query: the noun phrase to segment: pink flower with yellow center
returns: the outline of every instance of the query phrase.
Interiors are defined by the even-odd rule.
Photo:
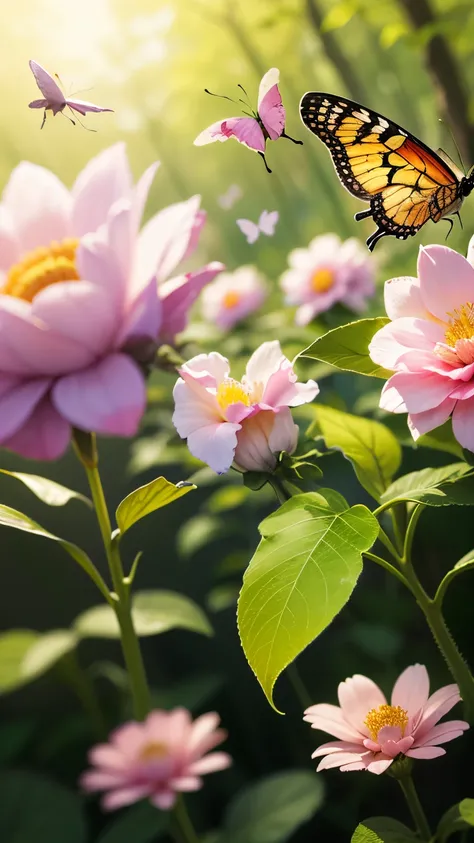
[[[69,191],[52,172],[25,161],[12,172],[0,204],[0,444],[29,458],[54,459],[67,450],[72,426],[99,433],[126,436],[134,435],[146,405],[145,378],[137,362],[148,363],[158,340],[171,338],[185,327],[187,311],[202,287],[224,267],[213,263],[197,272],[170,278],[176,265],[193,250],[205,218],[197,196],[159,212],[140,230],[141,217],[157,164],[149,168],[134,187],[123,143],[117,144],[90,161]]]
[[[397,756],[402,755],[417,759],[433,759],[446,753],[440,745],[461,736],[470,726],[466,721],[455,720],[438,723],[441,719],[460,699],[458,686],[454,684],[443,687],[429,696],[429,677],[425,666],[417,664],[406,668],[396,681],[389,704],[380,688],[370,679],[362,675],[356,675],[339,684],[338,693],[340,707],[328,704],[313,705],[305,711],[304,720],[310,723],[312,728],[326,732],[339,739],[322,745],[313,753],[312,758],[323,756],[317,771],[337,767],[343,772],[365,770],[377,774],[385,772]]]
[[[311,380],[304,384],[298,382],[291,363],[283,354],[278,341],[263,343],[251,356],[241,382],[231,378],[229,361],[217,352],[198,355],[187,362],[179,371],[181,376],[174,387],[175,408],[173,422],[180,436],[186,439],[191,453],[218,473],[226,472],[232,464],[241,471],[272,472],[276,466],[278,452],[292,453],[297,446],[298,428],[294,422],[289,408],[312,401],[319,391],[318,385]]]
[[[146,798],[159,809],[168,810],[173,807],[178,793],[199,790],[202,786],[202,775],[225,769],[233,762],[226,752],[209,752],[226,739],[228,733],[218,728],[221,718],[215,713],[204,714],[193,721],[189,712],[182,707],[170,711],[156,710],[151,712],[144,722],[132,722],[122,725],[111,734],[108,743],[95,746],[88,754],[92,769],[83,774],[79,783],[85,791],[106,791],[101,803],[105,810],[114,810]]]
[[[283,273],[280,283],[285,294],[285,303],[289,305],[298,305],[295,322],[300,325],[306,325],[319,314],[328,310],[337,302],[341,302],[353,311],[361,312],[367,308],[367,300],[375,293],[374,261],[357,239],[351,238],[343,243],[336,234],[328,234],[314,238],[306,249],[299,248],[292,251],[288,256],[289,269]]]
[[[229,330],[238,322],[259,308],[267,298],[267,291],[264,279],[254,266],[243,266],[231,273],[221,273],[218,278],[204,289],[201,299],[202,305],[202,312],[205,319],[216,324],[223,330]]]
[[[395,373],[387,382],[381,394],[380,407],[391,412],[408,414],[408,424],[414,439],[444,423],[452,415],[453,434],[463,447],[474,450],[474,267],[463,256],[444,246],[421,247],[418,262],[418,278],[404,277],[393,279],[385,283],[385,306],[391,322],[375,334],[369,346],[370,357],[376,362]],[[472,240],[469,254],[473,252]]]

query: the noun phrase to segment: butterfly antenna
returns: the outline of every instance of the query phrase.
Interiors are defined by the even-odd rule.
[[[452,230],[454,224],[452,219],[450,217],[446,217],[445,220],[445,221],[449,223],[450,227],[446,235],[445,240],[447,240]]]
[[[62,89],[63,88],[64,90],[64,85],[60,77],[56,72],[54,75],[58,82]]]
[[[79,123],[82,128],[88,131],[93,132],[95,133],[97,130],[92,128],[85,125],[76,114],[74,114],[75,120]],[[68,117],[74,125],[75,125],[75,121],[71,119],[73,118]],[[70,106],[68,106],[71,111]]]
[[[459,211],[456,211],[455,214],[458,217],[460,224],[461,229],[463,230],[464,228],[461,216]]]
[[[463,172],[466,173],[466,170],[461,153],[455,137],[452,131],[450,126],[441,118],[439,118],[439,122],[443,123],[447,128],[458,155],[458,156]]]
[[[272,172],[272,171],[269,167],[266,160],[265,155],[263,152],[259,151],[258,154],[262,159],[264,163],[266,169],[269,174],[273,173]]]
[[[249,97],[247,92],[243,86],[239,83],[238,83],[237,87],[241,89],[245,96],[247,101],[245,104],[251,107],[251,105],[249,101]]]
[[[236,104],[236,100],[226,95],[221,95],[211,92],[206,88],[203,90],[209,95],[214,97],[223,98],[228,100]]]

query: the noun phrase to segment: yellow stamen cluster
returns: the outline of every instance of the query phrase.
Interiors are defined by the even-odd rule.
[[[235,307],[239,304],[241,296],[235,291],[230,290],[224,296],[222,301],[223,307],[227,309],[231,309]]]
[[[311,286],[314,292],[319,293],[325,293],[333,286],[335,279],[334,274],[331,269],[321,268],[314,272],[311,278]]]
[[[241,402],[246,406],[250,406],[251,402],[251,398],[249,393],[240,382],[228,377],[219,385],[216,396],[219,406],[224,413],[230,405]]]
[[[75,259],[76,251],[79,240],[69,238],[59,242],[53,242],[47,247],[39,247],[30,252],[9,270],[4,284],[1,293],[19,298],[31,302],[38,293],[49,285],[63,281],[79,280]]]
[[[467,302],[458,309],[449,314],[450,319],[450,323],[445,333],[446,344],[454,348],[458,340],[466,339],[470,339],[474,337],[474,303]]]
[[[376,741],[380,730],[384,727],[389,726],[400,726],[402,738],[408,722],[408,716],[407,712],[399,706],[392,706],[387,704],[383,704],[377,708],[370,710],[364,722],[371,734],[372,739]]]
[[[151,742],[143,748],[139,755],[139,760],[145,762],[160,760],[164,758],[169,754],[169,750],[166,744],[159,742]]]

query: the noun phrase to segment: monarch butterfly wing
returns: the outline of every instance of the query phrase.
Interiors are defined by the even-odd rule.
[[[415,233],[430,219],[436,222],[459,200],[459,184],[463,175],[453,163],[445,160],[401,127],[379,114],[348,100],[329,94],[311,92],[304,95],[300,105],[301,121],[328,146],[337,173],[342,183],[351,194],[370,203],[370,209],[356,215],[356,220],[371,216],[378,225],[377,231],[368,239],[367,244],[371,250],[382,236],[392,234],[402,240]]]

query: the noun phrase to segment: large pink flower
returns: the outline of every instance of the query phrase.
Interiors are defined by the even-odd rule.
[[[317,770],[339,767],[343,771],[367,770],[376,774],[382,774],[399,754],[418,759],[430,759],[446,754],[440,745],[460,736],[470,726],[466,721],[456,720],[439,723],[440,719],[460,700],[458,686],[454,684],[441,688],[429,697],[429,677],[425,666],[417,664],[406,668],[395,683],[389,705],[380,688],[370,679],[362,675],[356,675],[340,683],[338,693],[340,707],[327,704],[314,705],[306,710],[304,718],[315,729],[327,732],[339,739],[322,745],[313,753],[312,758],[323,756]]]
[[[159,212],[139,231],[142,213],[157,165],[150,167],[134,187],[123,144],[117,144],[90,161],[69,192],[52,172],[25,161],[14,170],[4,190],[0,210],[0,444],[29,458],[54,459],[66,450],[73,426],[99,433],[125,436],[134,435],[146,404],[145,378],[135,359],[145,363],[157,339],[170,339],[185,326],[187,310],[204,284],[211,280],[223,266],[214,263],[195,273],[168,280],[176,265],[193,249],[204,220],[197,196]]]
[[[463,256],[444,246],[421,247],[418,262],[418,278],[406,277],[396,278],[385,283],[385,302],[387,313],[392,321],[374,335],[369,347],[371,359],[396,373],[387,382],[382,392],[380,403],[381,408],[396,413],[408,413],[408,423],[414,439],[442,424],[452,415],[454,435],[463,447],[474,450],[474,268]]]
[[[359,312],[367,308],[367,299],[375,293],[374,268],[374,261],[355,237],[343,242],[334,233],[313,238],[307,249],[299,248],[290,252],[288,259],[290,268],[283,273],[280,284],[285,293],[285,302],[290,305],[297,305],[296,322],[300,325],[306,325],[319,314],[328,310],[336,303],[340,301],[352,310]]]
[[[311,401],[320,392],[317,384],[311,380],[304,384],[298,382],[291,363],[283,354],[278,341],[264,342],[250,358],[241,382],[230,377],[229,361],[217,352],[199,355],[191,359],[179,370],[181,375],[174,388],[175,409],[173,422],[180,436],[187,439],[189,449],[193,455],[205,462],[218,473],[226,472],[233,463],[240,470],[272,472],[276,465],[276,454],[282,451],[292,453],[297,445],[298,429],[293,420],[289,408]]]
[[[109,743],[97,745],[89,752],[89,759],[93,769],[84,773],[81,778],[81,786],[88,791],[106,791],[101,803],[106,810],[114,810],[148,797],[153,805],[163,810],[168,810],[174,805],[178,792],[198,791],[202,786],[202,775],[227,768],[231,763],[231,757],[225,752],[209,752],[226,739],[227,733],[218,727],[221,718],[215,713],[204,714],[193,721],[189,712],[183,708],[177,708],[171,711],[156,710],[150,713],[144,722],[130,722],[120,727],[111,734]]]

